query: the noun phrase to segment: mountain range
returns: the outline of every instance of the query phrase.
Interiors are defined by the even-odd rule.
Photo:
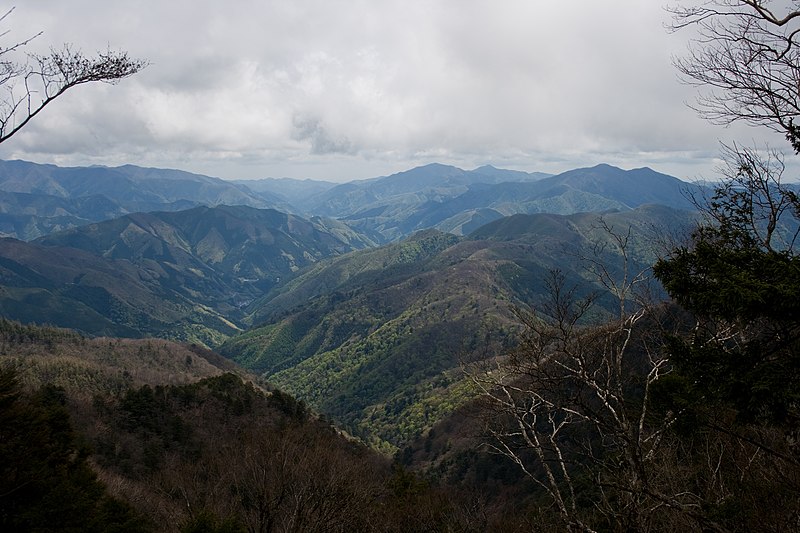
[[[661,250],[664,235],[690,223],[686,212],[652,204],[632,210],[595,214],[555,215],[549,214],[515,215],[486,225],[464,238],[428,229],[399,242],[322,261],[247,307],[253,328],[224,342],[220,352],[324,412],[347,430],[378,447],[393,450],[459,405],[468,394],[460,364],[502,351],[513,344],[517,325],[516,310],[540,307],[549,298],[547,284],[553,271],[563,273],[567,287],[579,287],[578,296],[605,292],[592,267],[599,260],[614,276],[627,267],[610,231],[627,235],[628,269],[633,272],[647,271]],[[613,315],[616,303],[601,296],[592,316]]]
[[[438,164],[340,185],[285,179],[233,184],[187,173],[133,167],[73,169],[10,162],[0,171],[0,221],[11,235],[0,237],[0,506],[0,530],[152,531],[558,531],[571,526],[587,530],[759,530],[791,530],[798,516],[792,410],[790,378],[761,364],[787,370],[785,342],[771,331],[792,329],[792,319],[772,308],[792,306],[795,286],[764,281],[762,263],[785,275],[799,221],[767,225],[745,206],[732,214],[724,210],[742,199],[741,190],[686,183],[647,168],[624,170],[601,164],[552,176],[483,167],[470,171]],[[733,333],[742,343],[719,345],[719,315],[741,321]],[[709,198],[722,203],[721,227],[707,226],[715,208],[700,203]],[[777,192],[784,203],[797,200],[791,185]],[[652,272],[663,280],[676,301],[670,301]],[[759,244],[761,228],[773,239]]]
[[[218,348],[225,355],[301,398],[355,435],[383,450],[396,450],[471,396],[459,368],[462,360],[486,357],[513,344],[518,321],[514,309],[537,307],[546,299],[549,272],[561,271],[567,283],[581,287],[579,294],[605,291],[591,274],[591,257],[602,261],[611,272],[622,272],[622,255],[607,230],[628,233],[628,267],[646,270],[659,254],[659,241],[691,224],[695,186],[646,168],[626,171],[605,164],[553,176],[483,167],[471,171],[435,164],[383,177],[337,185],[305,180],[259,180],[248,185],[180,172],[134,167],[68,169],[16,161],[0,163],[0,194],[3,216],[28,232],[0,240],[0,314],[11,319],[70,327],[92,336],[163,337]],[[611,313],[610,302],[600,296],[595,313]]]
[[[143,168],[130,165],[115,167],[64,168],[18,161],[0,161],[0,234],[25,240],[31,240],[50,233],[137,212],[184,210],[195,206],[242,205],[259,208],[268,208],[309,218],[317,216],[337,219],[379,243],[401,239],[421,229],[432,228],[460,235],[467,234],[488,222],[511,214],[546,212],[559,214],[633,208],[646,202],[686,209],[694,208],[688,199],[699,187],[645,168],[626,171],[607,165],[573,170],[554,176],[542,173],[528,173],[485,166],[469,171],[441,164],[431,164],[388,176],[339,184],[311,180],[271,179],[232,182],[181,171]]]
[[[152,211],[178,211],[197,206],[242,205],[260,208],[278,208],[287,212],[287,205],[279,198],[264,192],[257,194],[244,187],[219,179],[176,170],[153,169],[127,165],[113,168],[96,166],[68,168],[20,161],[0,161],[0,234],[28,240],[57,231],[121,216],[129,213]]]
[[[93,335],[139,336],[152,335],[203,343],[211,345],[238,330],[244,306],[287,276],[319,259],[373,245],[336,221],[308,220],[276,211],[240,206],[203,207],[177,212],[138,213],[49,235],[30,243],[7,238],[0,243],[0,308],[6,318],[72,327]]]
[[[347,183],[330,189],[320,195],[311,198],[304,208],[312,212],[337,218],[362,231],[377,231],[387,243],[426,228],[433,228],[461,235],[467,234],[484,224],[512,214],[597,212],[612,209],[631,209],[647,203],[654,203],[682,209],[694,209],[689,197],[698,188],[676,178],[644,168],[627,171],[607,165],[578,169],[554,176],[540,173],[527,173],[484,167],[468,171],[445,165],[433,164],[381,178]]]

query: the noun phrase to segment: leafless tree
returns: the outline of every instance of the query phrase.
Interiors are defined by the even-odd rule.
[[[722,144],[722,163],[717,170],[723,180],[715,189],[712,198],[694,199],[698,209],[705,214],[711,226],[718,228],[729,236],[750,239],[756,247],[771,252],[779,251],[793,253],[800,230],[800,198],[795,190],[784,182],[785,163],[783,155],[774,150],[758,150],[734,144],[730,145]]]
[[[667,7],[673,16],[670,28],[675,31],[690,27],[696,31],[687,55],[673,60],[682,79],[701,90],[695,109],[711,123],[726,125],[739,121],[755,126],[763,126],[785,135],[796,153],[800,153],[800,127],[794,124],[800,112],[800,48],[797,43],[800,32],[800,0],[688,0],[682,4]],[[711,198],[699,198],[695,205],[709,217],[711,225],[719,226],[730,237],[750,235],[757,240],[756,245],[768,251],[792,250],[796,242],[800,220],[800,204],[797,193],[781,181],[785,170],[784,158],[780,152],[769,147],[751,148],[731,144],[722,146],[722,166],[717,170],[723,179]]]
[[[52,48],[47,55],[25,54],[26,47],[42,33],[38,33],[24,40],[7,45],[0,44],[0,86],[5,93],[0,102],[0,143],[9,139],[24,127],[48,105],[71,88],[91,82],[115,83],[138,72],[147,65],[146,61],[130,58],[126,52],[108,50],[90,58],[68,44],[59,49]],[[0,16],[0,22],[6,22],[13,9]],[[0,33],[0,38],[8,38],[9,31]]]
[[[698,32],[686,56],[675,59],[675,64],[685,82],[698,87],[704,91],[699,97],[695,109],[712,123],[725,125],[740,121],[759,126],[764,126],[786,135],[796,151],[800,150],[800,131],[794,122],[800,112],[800,53],[797,40],[800,33],[800,2],[795,0],[779,3],[768,0],[697,0],[684,5],[667,7],[674,17],[670,28],[676,31],[691,26]]]
[[[651,411],[651,394],[657,383],[672,370],[662,343],[663,332],[658,318],[661,310],[641,297],[638,288],[648,282],[647,274],[629,269],[628,234],[618,234],[601,222],[626,264],[616,276],[597,258],[587,258],[589,270],[619,303],[617,314],[602,324],[593,323],[591,317],[596,297],[577,298],[578,287],[567,287],[564,275],[554,270],[548,280],[549,302],[533,312],[519,312],[519,319],[527,331],[517,349],[470,373],[483,395],[489,409],[490,448],[512,460],[528,478],[543,488],[568,531],[591,531],[598,521],[621,531],[651,531],[670,525],[717,530],[721,528],[699,512],[703,496],[676,485],[665,472],[663,446],[673,438],[669,431],[680,413]],[[579,501],[593,500],[592,507]],[[589,488],[584,480],[592,480]]]

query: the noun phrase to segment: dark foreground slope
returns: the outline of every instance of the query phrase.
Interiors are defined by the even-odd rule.
[[[502,530],[503,513],[473,512],[474,500],[432,489],[411,475],[391,468],[385,457],[347,439],[291,397],[278,391],[266,392],[213,353],[164,341],[103,339],[89,340],[65,330],[24,326],[2,320],[0,324],[0,419],[3,423],[3,438],[0,442],[0,523],[5,531],[88,531],[92,532],[259,531],[473,531]]]

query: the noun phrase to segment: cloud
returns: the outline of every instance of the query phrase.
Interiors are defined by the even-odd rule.
[[[300,115],[296,115],[293,121],[294,129],[293,138],[297,140],[309,140],[311,143],[311,154],[330,154],[334,153],[347,154],[355,153],[351,143],[346,137],[342,137],[334,138],[327,130],[318,118],[308,117]]]
[[[243,0],[235,5],[192,0],[126,2],[36,0],[20,6],[8,22],[15,36],[45,30],[34,46],[70,42],[88,52],[110,46],[150,60],[149,68],[115,87],[81,87],[55,104],[10,145],[0,147],[0,156],[55,158],[77,164],[107,162],[176,166],[231,177],[253,177],[274,174],[321,177],[364,177],[434,160],[466,165],[504,161],[529,170],[556,170],[614,160],[641,166],[660,162],[670,169],[710,168],[720,135],[742,135],[743,129],[721,131],[702,122],[683,103],[692,99],[692,90],[678,83],[669,58],[685,48],[684,36],[667,34],[662,26],[667,16],[658,5],[640,0],[547,2],[471,0],[340,1],[324,0]],[[746,139],[761,133],[746,129]]]

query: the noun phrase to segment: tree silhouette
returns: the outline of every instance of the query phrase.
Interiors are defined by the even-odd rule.
[[[90,58],[66,43],[59,49],[52,47],[47,55],[26,54],[25,49],[33,40],[39,37],[41,32],[27,39],[7,45],[0,45],[0,86],[4,92],[4,98],[0,99],[0,143],[7,141],[24,127],[46,107],[67,91],[80,85],[94,82],[115,83],[138,72],[147,65],[147,61],[130,58],[126,52],[108,50]],[[0,22],[6,22],[13,9],[0,16]],[[7,31],[0,34],[0,38],[8,36]]]

